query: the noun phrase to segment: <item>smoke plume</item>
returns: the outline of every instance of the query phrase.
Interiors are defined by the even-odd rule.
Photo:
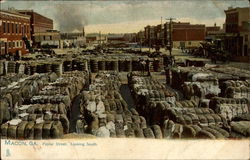
[[[85,8],[82,5],[80,6],[69,4],[59,4],[55,6],[54,15],[55,20],[58,26],[58,29],[62,32],[81,32],[83,27],[86,25],[87,25],[87,19],[83,13],[85,13],[81,10]]]

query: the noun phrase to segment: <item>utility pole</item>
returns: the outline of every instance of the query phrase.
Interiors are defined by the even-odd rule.
[[[140,40],[140,52],[142,52],[142,39],[141,34],[139,34]]]
[[[165,20],[169,20],[169,39],[168,44],[169,42],[168,46],[169,44],[168,49],[170,53],[170,57],[172,54],[172,49],[173,45],[172,38],[172,20],[176,19],[174,18],[169,17],[171,18]]]

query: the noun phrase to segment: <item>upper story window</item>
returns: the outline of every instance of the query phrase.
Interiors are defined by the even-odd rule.
[[[9,34],[10,32],[10,23],[7,23],[7,30]]]
[[[14,30],[14,23],[11,23],[12,29],[12,33],[16,32]]]
[[[6,33],[7,29],[6,31],[6,23],[4,22],[2,23],[3,27],[3,33]]]
[[[19,29],[18,30],[19,26],[18,23],[17,25],[16,23],[16,33],[18,33]]]

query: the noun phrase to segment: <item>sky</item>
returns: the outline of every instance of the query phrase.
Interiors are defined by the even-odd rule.
[[[1,0],[0,5],[1,9],[7,9],[13,7],[16,9],[31,9],[54,20],[54,29],[60,30],[62,32],[75,32],[82,31],[83,25],[86,33],[96,33],[100,31],[103,33],[133,33],[144,29],[145,25],[156,25],[161,23],[161,16],[163,23],[167,21],[166,19],[172,17],[177,19],[174,21],[189,22],[192,24],[205,24],[207,27],[215,24],[222,26],[225,21],[225,15],[224,11],[229,7],[249,7],[249,0],[162,0],[158,1],[154,0],[126,0],[122,1],[118,0],[107,1],[103,0],[87,1],[54,1],[50,0],[46,1],[31,1],[9,0]]]

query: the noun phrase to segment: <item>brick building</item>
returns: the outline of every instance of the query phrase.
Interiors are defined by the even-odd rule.
[[[226,34],[225,39],[225,48],[232,56],[233,60],[239,61],[250,62],[250,39],[249,41],[250,33],[250,7],[246,7],[244,8],[230,8],[227,10],[225,10],[226,17],[225,30]]]
[[[0,23],[0,43],[1,45],[0,50],[0,55],[4,55],[9,53],[14,54],[18,52],[22,54],[24,54],[28,52],[28,45],[26,48],[26,44],[29,45],[31,36],[30,35],[30,16],[22,14],[19,13],[13,10],[7,10],[9,11],[4,10],[0,10],[0,18],[1,16]]]
[[[205,25],[193,25],[189,23],[173,22],[172,25],[172,35],[173,47],[177,48],[178,47],[195,47],[199,46],[201,42],[205,40],[206,30]],[[153,47],[157,45],[163,47],[169,44],[170,32],[170,26],[168,22],[167,23],[154,26],[149,26],[149,25],[144,28],[144,38],[142,42],[144,45],[149,46]],[[137,38],[137,42],[141,42],[139,38]],[[137,35],[139,34],[138,32]]]
[[[216,34],[216,33],[221,31],[221,27],[220,26],[216,26],[216,22],[214,25],[215,26],[207,26],[206,29],[206,36],[209,35],[211,35]]]
[[[153,47],[156,42],[156,41],[155,26],[151,26],[149,25],[144,28],[145,34],[144,32],[145,36],[145,42],[143,42],[147,45],[145,46]]]
[[[200,41],[201,42],[205,40],[205,25],[196,24],[194,25],[189,23],[173,22],[172,27],[172,34],[173,46],[174,48],[183,47],[187,48],[192,47],[196,47],[200,45]]]
[[[212,42],[213,41],[219,40],[220,38],[220,40],[224,39],[225,30],[224,32],[223,28],[222,30],[220,26],[216,26],[216,22],[214,25],[215,26],[207,26],[206,29],[206,38],[205,36],[206,41]]]
[[[49,30],[53,30],[53,20],[49,18],[44,16],[37,13],[32,10],[18,10],[18,12],[22,14],[29,15],[30,17],[31,35],[31,39],[33,43],[33,47],[40,47],[41,45],[41,35],[44,36],[44,35],[50,37],[56,37],[59,35],[60,37],[60,34],[55,35],[55,32],[46,32]]]

